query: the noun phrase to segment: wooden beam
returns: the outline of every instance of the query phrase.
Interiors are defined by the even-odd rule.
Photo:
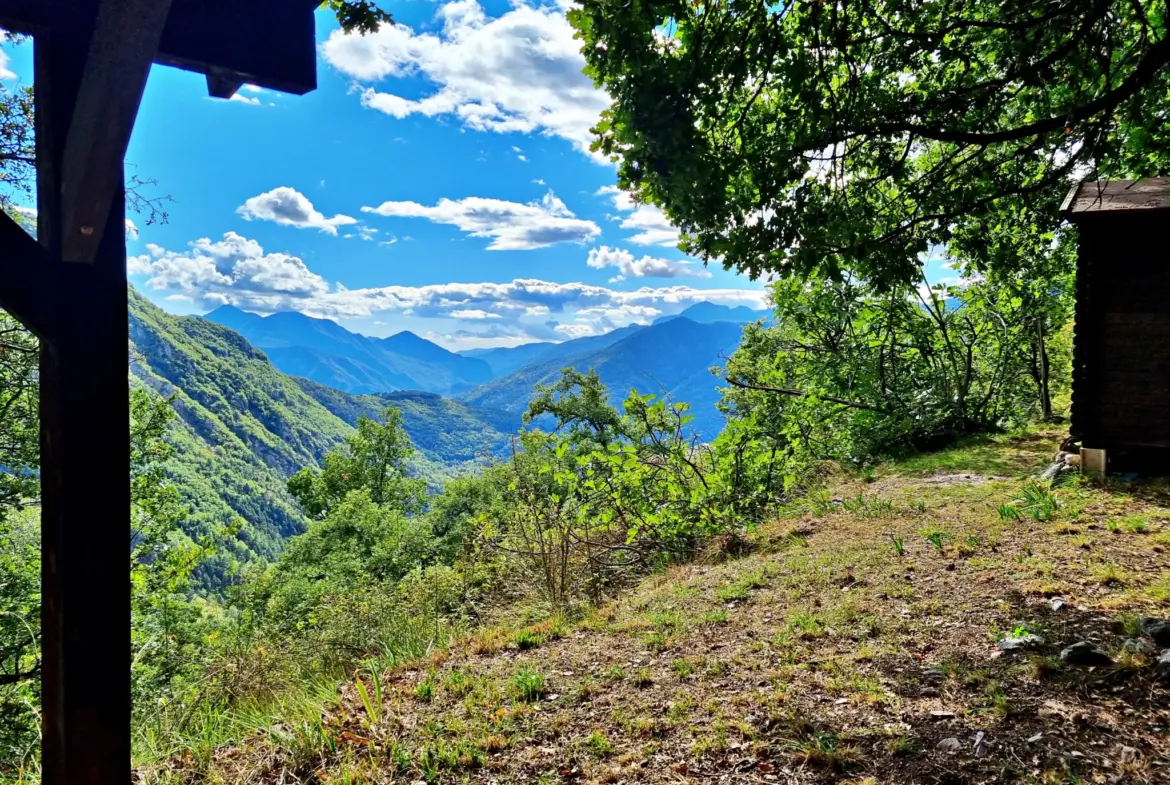
[[[230,82],[249,83],[282,92],[302,94],[316,89],[316,56],[314,11],[323,0],[173,0],[156,59],[158,63],[208,75]],[[98,0],[0,0],[0,25],[15,32],[36,33],[67,26],[80,27],[92,18]]]
[[[52,284],[47,339],[43,341],[40,367],[42,587],[42,785],[110,785],[130,782],[130,664],[130,589],[127,545],[130,525],[127,354],[127,311],[124,189],[116,188],[106,215],[101,243],[90,265],[59,262],[60,233],[38,231],[38,241],[46,247]],[[67,135],[85,74],[89,35],[72,30],[54,30],[38,36],[35,47],[38,219],[40,226],[60,227],[61,183]]]
[[[0,305],[41,338],[46,337],[51,317],[51,292],[50,269],[41,246],[9,215],[0,210]]]
[[[152,63],[157,54],[171,0],[101,0],[84,68],[84,73],[65,144],[61,185],[61,259],[71,262],[92,261],[102,236],[113,195],[123,187],[125,155]]]
[[[209,74],[206,77],[209,96],[222,99],[231,99],[241,87],[243,83],[235,79],[227,78],[223,78]]]

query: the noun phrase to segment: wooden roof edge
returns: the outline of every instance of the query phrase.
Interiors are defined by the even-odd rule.
[[[1060,211],[1067,219],[1076,221],[1090,215],[1170,210],[1170,177],[1152,177],[1133,180],[1106,180],[1084,181],[1072,187],[1061,204]]]

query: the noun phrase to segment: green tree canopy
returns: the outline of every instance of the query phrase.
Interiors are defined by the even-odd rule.
[[[569,15],[583,42],[588,72],[614,99],[597,127],[596,149],[618,159],[620,184],[641,200],[658,204],[684,233],[683,250],[753,275],[850,268],[877,285],[917,278],[920,253],[950,241],[957,225],[990,210],[1032,213],[1031,222],[1059,221],[1054,208],[1072,181],[1091,175],[1113,178],[1162,174],[1170,168],[1170,51],[1166,0],[939,0],[880,0],[774,3],[733,0],[717,3],[585,1]]]
[[[289,478],[288,489],[311,517],[323,518],[353,490],[367,490],[370,501],[376,505],[387,505],[406,512],[418,511],[425,495],[425,480],[406,477],[406,468],[414,448],[403,428],[400,410],[387,406],[381,423],[365,417],[359,419],[356,432],[347,437],[345,445],[326,453],[320,470],[305,468]]]

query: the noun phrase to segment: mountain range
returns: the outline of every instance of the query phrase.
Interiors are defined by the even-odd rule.
[[[604,334],[557,343],[532,343],[519,346],[453,352],[407,331],[383,339],[353,333],[332,321],[287,311],[262,317],[227,305],[212,311],[204,318],[235,330],[264,353],[283,372],[349,393],[382,393],[398,390],[417,390],[451,396],[471,404],[519,414],[526,408],[534,384],[554,382],[564,367],[595,368],[609,388],[616,404],[632,390],[670,394],[673,399],[691,403],[695,416],[694,427],[705,435],[714,435],[722,423],[713,405],[718,399],[717,384],[708,371],[738,344],[740,325],[770,315],[764,311],[699,302],[676,315],[664,316],[647,325],[629,325]]]
[[[373,393],[407,389],[446,394],[463,391],[494,377],[491,367],[481,359],[457,355],[406,330],[386,338],[372,338],[347,330],[331,320],[314,318],[295,312],[281,312],[262,317],[225,304],[207,314],[205,319],[232,329],[247,339],[252,346],[262,349],[275,366],[286,373],[307,378],[346,392]]]

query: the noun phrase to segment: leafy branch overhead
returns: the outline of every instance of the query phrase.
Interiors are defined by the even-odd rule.
[[[1165,0],[1071,0],[1057,4],[1032,0],[878,0],[775,4],[758,2],[621,4],[587,0],[568,15],[584,42],[587,71],[614,99],[597,127],[596,149],[618,159],[620,184],[643,200],[659,204],[685,235],[684,250],[753,275],[850,268],[878,284],[916,279],[920,255],[987,213],[1022,212],[1051,231],[1059,220],[1055,208],[1071,182],[1090,176],[1114,178],[1159,175],[1170,166],[1170,131],[1164,119],[1170,106],[1170,43]]]

